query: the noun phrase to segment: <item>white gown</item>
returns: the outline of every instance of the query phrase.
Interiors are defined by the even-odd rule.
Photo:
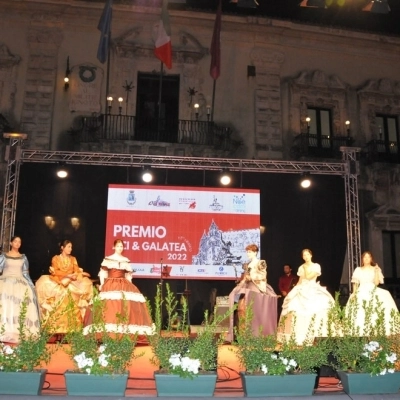
[[[378,306],[378,302],[382,304],[382,309],[384,313],[385,334],[390,335],[392,331],[391,324],[391,311],[398,312],[397,307],[389,291],[378,287],[374,285],[375,273],[377,273],[380,285],[384,283],[384,279],[381,269],[377,266],[374,267],[357,267],[354,271],[351,282],[359,285],[357,291],[351,295],[346,306],[346,311],[351,313],[353,318],[352,322],[354,325],[354,332],[360,336],[364,334],[365,320],[365,311],[363,307],[363,302],[366,301],[367,308],[370,305],[374,310]],[[371,322],[373,326],[378,316],[376,313],[371,315]]]
[[[334,299],[330,293],[316,281],[317,276],[321,275],[321,266],[317,263],[312,263],[307,269],[318,274],[314,279],[309,280],[305,278],[304,264],[300,266],[297,275],[302,278],[301,283],[297,284],[286,296],[282,306],[282,310],[278,327],[278,337],[282,340],[289,340],[292,336],[299,345],[303,344],[307,340],[306,344],[311,344],[314,337],[326,337],[328,334],[328,316],[329,310],[334,304]]]

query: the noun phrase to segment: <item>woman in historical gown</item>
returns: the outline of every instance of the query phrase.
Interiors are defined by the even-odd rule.
[[[26,256],[19,252],[21,245],[21,238],[15,235],[11,240],[11,248],[9,252],[0,255],[0,328],[0,341],[4,342],[19,343],[19,319],[21,306],[25,298],[27,299],[27,307],[24,325],[28,334],[38,334],[40,327],[39,312],[35,288],[29,274],[29,264]]]
[[[252,304],[253,310],[252,330],[255,335],[259,335],[261,327],[261,334],[267,335],[275,332],[277,325],[277,295],[269,284],[267,284],[267,265],[265,260],[258,260],[257,255],[259,250],[257,245],[251,244],[245,248],[249,261],[243,265],[244,272],[240,281],[232,291],[229,296],[229,305],[231,309],[238,302],[237,316],[239,320],[244,316],[248,305]],[[235,321],[233,313],[230,318],[230,326],[226,340],[232,342],[234,338],[233,330]]]
[[[114,254],[104,258],[99,274],[100,282],[100,288],[99,299],[105,302],[103,310],[103,316],[106,332],[122,332],[141,335],[152,334],[154,329],[150,315],[148,311],[145,298],[131,281],[132,277],[132,270],[129,259],[122,255],[124,248],[123,240],[118,239],[114,241]],[[92,325],[85,326],[85,332],[89,331]]]
[[[61,245],[61,253],[52,258],[51,266],[49,269],[50,275],[42,275],[36,283],[37,293],[43,322],[47,324],[51,324],[51,330],[55,333],[65,333],[72,329],[81,327],[86,310],[93,298],[93,285],[88,273],[84,272],[78,265],[76,258],[71,255],[72,249],[72,243],[68,240],[64,240]]]
[[[324,337],[328,336],[328,317],[329,311],[334,304],[334,300],[331,294],[315,280],[321,275],[321,268],[319,264],[312,262],[312,252],[308,249],[303,249],[302,254],[304,262],[298,269],[299,280],[297,284],[287,295],[283,303],[278,329],[278,335],[282,340],[289,340],[292,338],[300,345],[304,343],[311,344],[315,337]]]
[[[371,252],[367,251],[362,254],[361,260],[362,260],[361,267],[357,267],[354,271],[351,282],[353,283],[353,292],[350,297],[346,306],[346,310],[350,315],[353,326],[354,333],[358,335],[363,335],[365,324],[372,328],[378,317],[378,310],[383,311],[384,319],[385,332],[388,336],[392,333],[391,320],[391,316],[392,312],[398,312],[397,307],[389,291],[378,287],[378,285],[384,283],[384,278],[381,269],[374,261]],[[363,306],[364,301],[368,310],[371,306],[372,310],[370,322],[366,324],[365,317],[366,311]]]

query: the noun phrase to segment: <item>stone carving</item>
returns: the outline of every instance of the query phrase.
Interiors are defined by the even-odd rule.
[[[9,49],[4,43],[0,43],[0,108],[3,114],[8,116],[6,117],[10,119],[12,113],[13,113],[16,89],[17,72],[17,68],[21,60],[21,58],[17,55],[12,54]]]

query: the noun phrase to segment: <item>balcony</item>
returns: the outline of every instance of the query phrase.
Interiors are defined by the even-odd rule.
[[[363,150],[362,155],[368,165],[375,162],[394,163],[400,163],[400,156],[398,142],[396,141],[387,141],[382,139],[378,140],[375,139],[368,142]]]
[[[242,143],[231,138],[232,134],[232,129],[228,127],[224,127],[209,121],[185,120],[175,120],[147,118],[138,118],[134,116],[117,115],[109,114],[102,114],[98,116],[88,117],[78,117],[73,128],[69,131],[74,137],[77,142],[81,143],[115,141],[132,141],[172,143],[211,146],[218,150],[233,153]]]
[[[337,136],[329,137],[306,133],[301,133],[294,138],[290,153],[291,158],[295,159],[299,159],[303,157],[326,158],[332,158],[339,159],[343,156],[340,151],[340,147],[345,146],[351,146],[355,140],[349,136]]]

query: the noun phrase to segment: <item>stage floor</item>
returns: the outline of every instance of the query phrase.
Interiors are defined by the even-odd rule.
[[[147,345],[138,345],[135,350],[136,354],[145,353],[141,357],[134,361],[133,365],[129,368],[130,372],[127,389],[125,393],[125,397],[143,398],[147,400],[152,399],[157,397],[153,375],[156,367],[152,365],[150,361],[152,354],[151,348]],[[230,345],[222,345],[219,350],[219,364],[223,366],[218,369],[218,378],[214,398],[234,399],[244,397],[241,382],[238,373],[240,366]],[[43,388],[41,397],[45,396],[47,400],[60,399],[60,397],[78,400],[92,400],[94,397],[78,396],[67,396],[63,373],[67,370],[73,368],[73,363],[61,348],[58,348],[51,361],[46,367],[48,371],[46,376],[46,380]],[[343,400],[350,397],[343,392],[339,381],[335,377],[327,376],[322,376],[319,380],[319,384],[315,391],[314,396],[308,398],[324,397],[324,400]],[[400,393],[395,395],[352,396],[352,399],[400,399]],[[31,396],[20,396],[0,395],[0,400],[25,400],[33,397]],[[114,400],[121,399],[121,397],[101,397],[105,399]],[[269,399],[282,399],[282,397],[269,397]],[[297,397],[285,397],[288,399],[294,399]],[[54,344],[49,344],[49,346],[57,346]],[[307,397],[302,397],[302,399],[307,399]]]

